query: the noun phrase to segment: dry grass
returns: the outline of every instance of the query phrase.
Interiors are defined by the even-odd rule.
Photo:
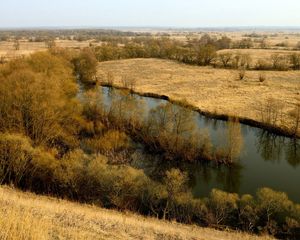
[[[9,42],[7,41],[0,42],[0,57],[3,57],[2,56],[7,60],[15,59],[15,58],[23,56],[27,56],[35,52],[40,51],[46,51],[47,49],[45,42],[30,42],[26,41],[22,40],[24,41],[20,41],[20,49],[15,51],[14,46],[14,42],[12,41]],[[57,47],[68,48],[80,48],[89,47],[90,42],[93,42],[93,45],[101,45],[101,42],[95,43],[91,40],[92,41],[84,41],[78,42],[80,41],[64,40],[56,40],[55,42]]]
[[[279,50],[273,49],[226,49],[224,50],[218,51],[218,53],[225,53],[229,52],[235,54],[239,53],[243,54],[247,54],[251,57],[252,61],[252,65],[254,65],[256,64],[258,60],[265,60],[270,61],[271,57],[273,54],[288,55],[294,53],[300,53],[300,51]]]
[[[260,71],[247,71],[244,81],[238,80],[238,70],[215,69],[210,67],[204,67],[192,66],[166,60],[150,59],[132,59],[127,60],[104,62],[99,64],[98,71],[100,78],[104,79],[108,71],[114,74],[116,85],[122,85],[121,78],[124,76],[136,80],[136,91],[142,93],[152,93],[169,96],[172,100],[181,100],[185,99],[191,104],[206,112],[229,115],[233,115],[258,121],[261,121],[261,115],[258,107],[265,103],[270,98],[276,99],[284,103],[284,126],[291,127],[292,124],[289,113],[299,97],[300,93],[300,71],[289,71],[285,72],[271,71],[265,73],[266,81],[262,83],[259,80]]]
[[[260,38],[250,37],[254,43],[254,47],[259,48],[260,44],[259,40],[263,39],[263,36],[267,36],[266,40],[268,47],[273,48],[281,48],[275,45],[282,43],[286,43],[288,45],[283,48],[291,49],[295,48],[300,40],[300,36],[299,31],[281,31],[283,32],[275,31],[264,31],[260,30],[254,31],[249,30],[237,31],[222,31],[200,32],[189,32],[167,31],[165,30],[171,37],[180,41],[186,41],[186,36],[195,38],[199,38],[205,34],[209,34],[211,37],[220,38],[223,36],[226,36],[230,38],[234,41],[239,41],[246,38],[250,38],[244,35],[249,34],[255,33],[260,35]],[[156,34],[160,32],[152,32],[152,34]]]
[[[121,213],[110,210],[106,210],[91,206],[78,204],[52,198],[39,196],[29,193],[25,193],[6,187],[0,187],[0,239],[22,240],[29,239],[35,240],[52,239],[104,239],[108,240],[113,239],[187,239],[224,240],[237,240],[242,239],[246,240],[259,239],[272,239],[269,237],[261,237],[240,233],[225,231],[224,232],[211,229],[166,222],[150,218],[146,218],[128,213]]]

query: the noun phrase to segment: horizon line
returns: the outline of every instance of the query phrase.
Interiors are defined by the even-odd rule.
[[[132,29],[137,29],[141,30],[145,29],[168,30],[198,30],[227,29],[250,30],[248,29],[255,30],[253,29],[264,30],[300,30],[300,26],[290,25],[285,26],[267,25],[253,25],[237,26],[239,25],[233,26],[201,26],[197,27],[187,26],[153,26],[149,25],[141,26],[119,26],[115,25],[109,26],[95,26],[91,25],[91,26],[86,25],[80,26],[54,26],[48,25],[50,26],[19,26],[21,27],[14,26],[0,27],[0,30],[75,30],[88,29],[97,30],[102,29],[109,30]]]

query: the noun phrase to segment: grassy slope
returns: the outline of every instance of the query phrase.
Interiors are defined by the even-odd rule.
[[[267,237],[261,237],[253,236],[241,233],[227,232],[223,232],[211,229],[166,222],[150,218],[146,218],[128,213],[120,213],[115,211],[103,209],[91,206],[79,204],[47,197],[38,196],[30,193],[25,193],[6,187],[0,187],[0,239],[30,239],[34,240],[53,239],[154,239],[195,239],[215,240],[220,239],[227,240],[241,239],[245,240],[256,239],[272,239]]]
[[[99,64],[98,71],[99,78],[104,80],[108,72],[112,72],[115,77],[115,84],[122,85],[121,80],[124,75],[129,79],[136,79],[136,91],[142,93],[152,93],[169,96],[172,100],[179,100],[186,99],[191,104],[206,112],[229,115],[236,115],[240,117],[260,121],[261,118],[259,110],[259,106],[267,101],[271,97],[284,103],[284,126],[291,127],[292,123],[289,114],[300,95],[300,71],[290,71],[284,72],[272,71],[266,72],[267,81],[260,83],[258,77],[261,72],[257,71],[247,71],[245,80],[238,80],[238,74],[237,70],[216,69],[209,67],[201,67],[182,64],[173,61],[154,59],[130,59],[115,61],[103,62]]]

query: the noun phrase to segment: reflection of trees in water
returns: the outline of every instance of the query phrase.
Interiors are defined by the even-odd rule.
[[[256,146],[258,151],[264,160],[275,162],[275,161],[279,161],[281,160],[281,156],[285,155],[285,157],[287,161],[291,166],[296,167],[300,164],[300,141],[296,139],[291,139],[283,137],[261,130],[259,130],[257,136]]]
[[[248,134],[249,131],[251,131],[251,127],[247,125],[241,124],[241,132],[243,137],[245,138]]]
[[[287,141],[286,148],[285,147],[287,161],[291,166],[296,167],[300,164],[300,140],[296,139],[291,139]]]
[[[214,181],[213,187],[221,188],[225,191],[232,192],[239,192],[241,183],[241,173],[242,167],[237,164],[229,166],[214,167],[210,165],[203,165],[196,168],[190,169],[188,171],[190,174],[190,185],[193,189],[198,184],[201,189],[201,186],[205,186],[210,185]],[[200,180],[200,186],[198,182],[196,182]]]
[[[192,186],[196,185],[197,184],[196,181],[197,178],[200,177],[202,185],[203,183],[208,185],[211,181],[212,177],[212,168],[205,164],[202,164],[202,166],[199,164],[196,169],[195,167],[194,169],[190,167],[191,174],[190,178],[190,182]]]
[[[216,182],[223,186],[223,189],[228,192],[233,192],[238,193],[240,188],[241,180],[241,174],[242,166],[238,164],[234,164],[236,165],[220,167],[216,171]]]
[[[258,130],[258,132],[255,144],[258,152],[259,152],[262,158],[267,161],[273,161],[271,162],[279,161],[282,154],[285,143],[285,138],[271,133],[263,130]]]

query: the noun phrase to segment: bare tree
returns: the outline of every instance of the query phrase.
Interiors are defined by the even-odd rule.
[[[265,103],[261,103],[259,109],[261,116],[261,121],[264,123],[269,124],[274,126],[279,123],[282,123],[283,121],[283,110],[284,106],[282,102],[273,98],[268,98]]]
[[[123,75],[121,80],[122,82],[122,86],[125,88],[127,88],[131,90],[131,91],[135,91],[134,90],[136,86],[136,79],[132,77],[128,77],[127,75]]]
[[[219,53],[219,58],[221,62],[222,63],[224,68],[227,68],[230,64],[232,60],[233,56],[233,54],[231,53],[221,53],[220,55]]]
[[[273,69],[284,71],[284,70],[288,70],[289,66],[289,62],[287,56],[284,56],[277,53],[271,55],[271,60]]]
[[[289,56],[290,58],[290,62],[292,66],[293,69],[295,70],[299,70],[300,68],[300,54],[296,53],[294,53]]]

